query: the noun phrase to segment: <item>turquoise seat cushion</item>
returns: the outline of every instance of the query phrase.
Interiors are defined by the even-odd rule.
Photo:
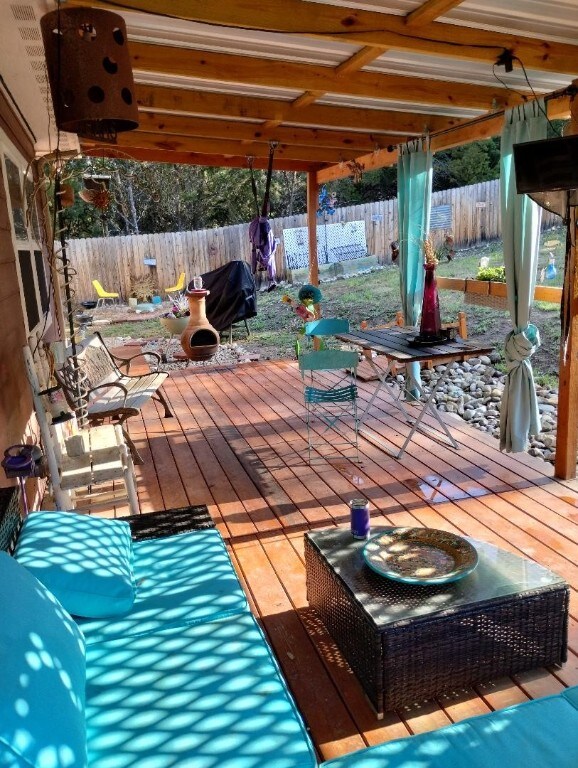
[[[88,756],[90,768],[160,768],[180,766],[187,768],[312,768],[316,765],[315,756],[300,716],[278,670],[277,664],[253,616],[248,612],[215,621],[174,628],[139,637],[125,637],[88,646],[86,704]]]
[[[78,620],[88,644],[115,637],[143,635],[173,626],[183,626],[202,621],[206,621],[248,610],[246,598],[236,575],[223,540],[218,531],[213,529],[194,531],[164,538],[133,542],[134,564],[134,576],[137,587],[137,595],[131,611],[125,616],[107,620]]]
[[[578,685],[565,689],[562,693],[563,697],[578,710]]]
[[[563,694],[523,703],[513,707],[472,718],[438,730],[390,742],[363,750],[323,763],[321,768],[486,768],[502,766],[506,768],[529,768],[533,766],[551,766],[557,768],[576,768],[578,761],[578,709]]]
[[[4,767],[65,768],[81,768],[87,764],[84,708],[85,674],[84,640],[74,621],[53,596],[39,581],[5,552],[0,552],[0,765]]]
[[[40,511],[30,513],[24,523],[14,555],[17,560],[39,579],[71,614],[78,616],[107,617],[125,613],[132,607],[135,596],[132,568],[132,545],[130,527],[126,522],[91,517],[71,512],[51,512]]]

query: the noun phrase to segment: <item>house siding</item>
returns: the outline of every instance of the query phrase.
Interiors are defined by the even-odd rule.
[[[33,406],[23,361],[22,348],[26,343],[26,323],[20,291],[16,263],[16,256],[12,235],[9,208],[2,166],[0,162],[0,395],[0,458],[9,446],[25,442],[33,442],[33,437],[38,433],[33,415]],[[0,93],[0,137],[10,143],[27,160],[34,157],[33,146],[26,138],[26,132],[20,125],[17,116],[5,98]],[[31,502],[38,492],[38,481],[27,481],[27,494]],[[0,469],[0,487],[8,487],[16,482],[7,478]]]

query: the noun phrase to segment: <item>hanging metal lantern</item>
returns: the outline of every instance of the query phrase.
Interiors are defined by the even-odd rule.
[[[56,123],[59,129],[96,140],[114,142],[118,133],[138,128],[138,108],[135,98],[134,83],[127,42],[126,26],[123,18],[115,13],[86,7],[58,8],[41,18],[41,26]]]

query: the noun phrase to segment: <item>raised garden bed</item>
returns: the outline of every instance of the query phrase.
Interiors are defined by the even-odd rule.
[[[438,289],[456,290],[464,293],[466,303],[485,306],[502,310],[507,309],[507,283],[466,278],[457,278],[437,276],[436,280]],[[555,303],[561,303],[562,288],[542,286],[540,285],[535,287],[534,300]]]

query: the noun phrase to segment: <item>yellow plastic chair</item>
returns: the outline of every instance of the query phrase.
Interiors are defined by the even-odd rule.
[[[185,286],[185,272],[182,272],[179,277],[177,283],[173,286],[164,288],[164,292],[170,296],[171,294],[176,293],[180,293],[184,290]]]
[[[98,280],[92,280],[92,284],[97,294],[98,298],[97,303],[97,307],[104,305],[106,301],[110,301],[111,303],[115,303],[119,297],[119,293],[115,292],[108,292],[104,290],[104,289]]]

